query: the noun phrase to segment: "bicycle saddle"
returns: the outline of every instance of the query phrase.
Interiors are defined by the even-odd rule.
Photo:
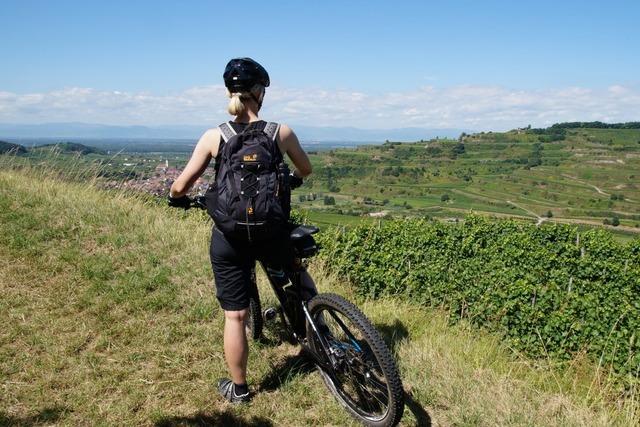
[[[317,233],[320,229],[318,227],[311,225],[300,225],[291,231],[290,236],[291,240],[294,241],[298,240],[310,235]]]

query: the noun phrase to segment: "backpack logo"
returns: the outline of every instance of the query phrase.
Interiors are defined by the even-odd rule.
[[[243,161],[246,161],[253,162],[257,161],[257,154],[255,153],[251,154],[248,154],[243,156]]]

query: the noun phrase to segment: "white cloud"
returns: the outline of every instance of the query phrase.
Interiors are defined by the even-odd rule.
[[[501,130],[529,124],[541,126],[563,121],[586,120],[627,121],[640,120],[640,92],[638,88],[615,85],[600,89],[568,87],[551,90],[514,90],[496,86],[465,85],[441,88],[431,86],[417,87],[414,91],[371,94],[347,90],[332,91],[320,88],[307,89],[275,87],[269,88],[265,104],[264,116],[272,120],[293,124],[327,126],[353,126],[365,128],[391,128],[413,126],[430,128],[461,127],[482,130]],[[144,92],[104,91],[87,88],[68,88],[42,93],[19,94],[0,90],[0,123],[82,122],[136,125],[185,124],[216,124],[227,119],[225,89],[221,84],[191,88],[172,94],[155,94]]]

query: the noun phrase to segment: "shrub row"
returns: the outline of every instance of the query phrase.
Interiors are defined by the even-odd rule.
[[[363,224],[351,229],[336,228],[320,234],[321,254],[329,269],[353,283],[361,294],[375,298],[390,295],[403,295],[423,304],[449,309],[453,320],[463,318],[502,333],[514,347],[532,356],[566,360],[585,350],[595,361],[600,360],[630,382],[637,381],[640,366],[640,238],[629,244],[618,244],[606,230],[578,231],[575,227],[559,224],[536,225],[514,221],[495,221],[471,215],[461,224],[448,224],[416,219],[386,221],[379,224]]]

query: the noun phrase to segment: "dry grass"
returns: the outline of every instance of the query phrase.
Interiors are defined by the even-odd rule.
[[[325,389],[318,375],[297,356],[297,348],[278,342],[274,324],[267,334],[268,342],[252,344],[250,359],[250,383],[259,391],[250,405],[234,408],[216,399],[215,380],[227,374],[221,351],[222,314],[214,298],[207,252],[210,224],[201,213],[180,213],[133,195],[101,192],[90,184],[76,184],[52,179],[44,172],[5,169],[0,177],[0,425],[56,424],[63,425],[348,425],[353,423]],[[594,375],[590,366],[578,363],[574,368],[560,370],[551,366],[536,366],[530,361],[518,358],[495,337],[463,325],[449,326],[445,314],[393,300],[358,302],[385,335],[398,358],[407,391],[413,396],[403,421],[407,426],[430,420],[435,425],[630,425],[638,422],[638,407],[631,399],[616,402],[605,392],[588,391]],[[355,298],[337,279],[323,276],[319,265],[312,268],[322,290],[337,291]],[[263,291],[264,300],[274,299]]]

